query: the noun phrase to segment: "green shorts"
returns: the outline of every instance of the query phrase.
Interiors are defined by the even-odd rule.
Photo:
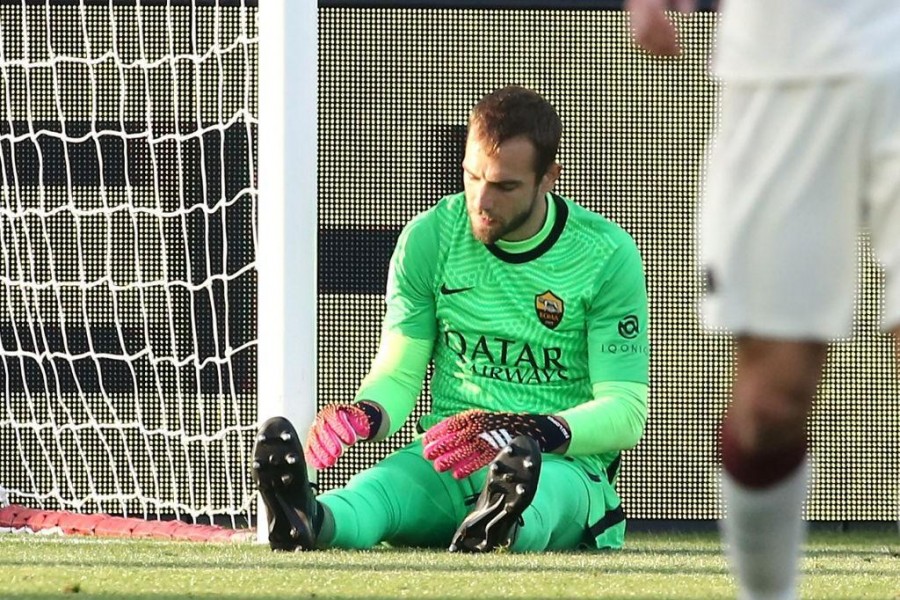
[[[363,549],[385,542],[394,545],[446,548],[459,525],[474,505],[485,481],[487,469],[483,468],[466,479],[456,480],[448,473],[438,473],[422,453],[422,441],[418,439],[350,479],[346,487],[321,494],[318,499],[333,513],[335,526],[332,540],[320,540],[330,547]],[[588,461],[554,454],[543,454],[541,473],[535,498],[523,514],[523,523],[510,550],[520,552],[585,548],[620,548],[624,543],[625,519],[618,495],[604,472],[594,472]]]

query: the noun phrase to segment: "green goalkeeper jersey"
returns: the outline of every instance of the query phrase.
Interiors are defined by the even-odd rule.
[[[592,384],[609,381],[648,384],[647,295],[640,253],[629,234],[612,222],[557,194],[548,194],[548,219],[543,229],[532,241],[486,245],[472,237],[463,193],[442,198],[435,206],[415,218],[404,228],[391,261],[383,335],[397,333],[408,338],[433,341],[432,411],[420,419],[419,430],[424,430],[448,416],[473,408],[495,411],[558,413],[593,400]]]

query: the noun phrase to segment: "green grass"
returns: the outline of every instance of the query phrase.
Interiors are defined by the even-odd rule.
[[[267,547],[249,543],[223,544],[176,543],[12,535],[0,535],[0,598],[44,600],[50,598],[158,599],[177,598],[246,598],[271,600],[288,598],[343,599],[415,599],[504,598],[528,599],[623,598],[711,599],[735,598],[734,588],[719,552],[716,534],[659,534],[633,533],[623,551],[517,555],[506,553],[478,556],[419,550],[380,548],[368,551],[328,551],[312,553],[272,554]],[[892,532],[813,533],[804,562],[803,598],[900,600],[900,536]]]

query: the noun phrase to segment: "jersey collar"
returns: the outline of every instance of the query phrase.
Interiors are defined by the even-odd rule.
[[[484,245],[494,256],[508,263],[520,264],[536,259],[548,251],[555,243],[561,234],[568,216],[568,208],[564,200],[556,194],[548,193],[547,198],[548,208],[545,222],[541,230],[529,239],[518,242],[505,242],[501,240],[494,244]]]

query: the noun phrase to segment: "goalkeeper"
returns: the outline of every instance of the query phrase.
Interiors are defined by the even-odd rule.
[[[448,196],[410,221],[401,233],[391,260],[386,295],[387,308],[378,352],[352,403],[329,405],[316,416],[305,446],[305,460],[317,470],[332,467],[349,444],[386,439],[397,432],[411,414],[431,361],[431,411],[416,424],[421,437],[356,475],[344,487],[315,497],[307,480],[304,452],[290,423],[279,416],[262,424],[254,453],[254,477],[267,508],[272,549],[367,548],[382,542],[476,552],[503,547],[518,551],[622,547],[626,520],[615,486],[622,451],[638,444],[646,422],[648,374],[647,299],[642,261],[633,239],[617,225],[552,192],[562,168],[556,161],[562,126],[556,110],[536,92],[513,85],[486,95],[470,112],[464,162],[464,193]]]

